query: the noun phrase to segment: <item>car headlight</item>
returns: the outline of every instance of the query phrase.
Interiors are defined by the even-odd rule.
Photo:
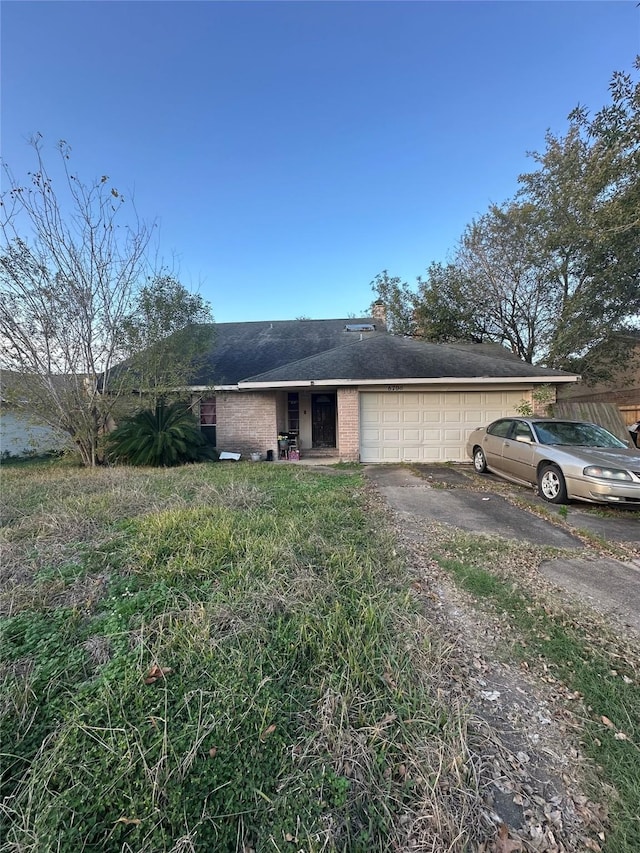
[[[583,469],[583,475],[603,479],[625,481],[633,481],[631,476],[626,470],[611,468],[605,468],[598,466],[589,466]]]

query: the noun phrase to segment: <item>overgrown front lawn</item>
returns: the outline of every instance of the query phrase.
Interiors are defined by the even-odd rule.
[[[448,656],[407,594],[408,582],[381,518],[368,504],[360,473],[347,469],[318,473],[300,467],[242,463],[193,466],[165,471],[110,469],[87,472],[63,464],[3,470],[2,692],[0,741],[2,745],[2,849],[8,851],[160,851],[411,850],[436,837],[441,850],[475,849],[492,831],[481,818],[477,783],[467,745],[465,717],[432,687]]]

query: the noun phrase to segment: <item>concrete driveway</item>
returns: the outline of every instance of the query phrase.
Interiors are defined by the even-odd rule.
[[[536,498],[531,490],[520,489],[495,478],[477,475],[471,467],[419,466],[416,473],[403,465],[364,465],[364,472],[390,506],[404,517],[413,535],[419,535],[427,522],[436,521],[467,531],[501,536],[540,545],[572,550],[573,554],[543,562],[539,568],[541,573],[573,596],[606,613],[614,614],[640,634],[640,510],[633,509],[613,517],[594,514],[594,510],[571,504],[564,519],[556,507]],[[576,536],[584,530],[608,542],[621,542],[634,555],[628,560],[617,560],[601,556]],[[508,500],[510,494],[519,495],[535,506],[537,500],[549,511],[553,520],[546,520]],[[491,482],[496,482],[496,492],[491,489]]]

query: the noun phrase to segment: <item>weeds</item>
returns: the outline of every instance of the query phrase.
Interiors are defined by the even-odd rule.
[[[406,577],[381,520],[368,508],[360,474],[344,465],[329,476],[293,467],[240,465],[229,468],[219,465],[152,472],[111,469],[95,472],[37,467],[7,471],[4,491],[10,509],[3,537],[16,569],[2,593],[6,615],[2,624],[5,680],[0,727],[3,756],[2,850],[221,850],[361,850],[411,849],[437,830],[445,848],[462,850],[485,835],[473,765],[466,742],[466,718],[433,689],[433,674],[446,656],[405,593]]]
[[[5,508],[1,542],[10,558],[0,598],[4,611],[0,739],[3,749],[2,853],[45,850],[162,851],[358,851],[487,849],[496,832],[483,803],[483,758],[458,692],[449,690],[457,650],[438,636],[408,590],[412,584],[383,516],[371,507],[358,468],[338,465],[329,475],[296,467],[241,464],[154,471],[109,469],[89,473],[66,465],[15,466],[3,471]],[[509,651],[582,696],[585,748],[617,795],[607,850],[628,853],[637,849],[639,699],[636,673],[613,637],[589,630],[566,609],[555,608],[522,581],[519,572],[536,566],[543,554],[512,543],[457,534],[448,539],[441,531],[433,536],[433,552],[464,588],[504,614],[513,632]]]

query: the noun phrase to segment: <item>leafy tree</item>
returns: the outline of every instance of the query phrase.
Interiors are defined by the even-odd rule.
[[[552,333],[557,319],[558,301],[556,289],[548,287],[545,260],[539,256],[539,216],[535,206],[527,203],[519,204],[513,202],[502,206],[492,205],[487,213],[467,227],[457,251],[456,264],[462,273],[466,285],[460,296],[469,304],[474,304],[477,330],[487,339],[506,345],[523,360],[530,363],[538,356]],[[464,305],[458,305],[458,311],[464,310]]]
[[[638,143],[640,136],[640,78],[635,81],[630,73],[615,72],[610,83],[611,103],[602,108],[590,119],[588,112],[582,106],[575,109],[570,117],[576,127],[580,127],[591,139],[610,155],[609,162],[612,177],[617,183],[618,193],[611,200],[617,208],[618,218],[613,227],[618,232],[630,231],[640,226],[640,183],[637,178],[640,173],[640,147]],[[640,70],[640,55],[634,63],[635,70]]]
[[[416,289],[412,290],[406,282],[402,282],[399,277],[391,277],[386,270],[379,274],[370,285],[377,296],[369,309],[373,314],[375,303],[381,303],[385,308],[387,327],[393,334],[415,337],[437,342],[460,340],[482,340],[482,331],[477,322],[475,301],[467,294],[462,272],[453,264],[445,265],[434,263],[428,267],[426,278],[418,277]]]
[[[416,294],[411,291],[408,284],[397,277],[389,276],[388,271],[384,269],[371,283],[371,288],[377,296],[370,308],[370,312],[373,313],[373,307],[376,302],[383,304],[385,308],[387,329],[393,334],[411,336],[415,335],[417,331],[417,324],[414,314],[417,302]]]
[[[506,344],[524,360],[581,372],[587,380],[604,379],[616,369],[636,339],[627,332],[637,330],[640,308],[640,80],[618,71],[610,84],[611,102],[592,117],[581,107],[571,112],[566,136],[547,134],[545,151],[531,154],[537,168],[519,177],[520,188],[515,198],[501,205],[494,205],[466,228],[447,266],[430,265],[426,280],[418,279],[414,289],[385,271],[374,280],[372,287],[392,318],[391,331],[444,341],[453,339],[486,340]]]
[[[156,277],[141,289],[133,312],[126,319],[123,325],[124,344],[131,355],[125,365],[126,371],[117,370],[118,380],[142,395],[147,406],[155,407],[161,400],[187,387],[203,366],[213,341],[214,329],[210,305],[197,294],[192,294],[172,276],[166,273]]]
[[[125,353],[123,330],[146,266],[146,253],[153,229],[140,222],[120,192],[103,176],[91,183],[83,183],[70,169],[70,148],[65,142],[58,143],[62,177],[55,183],[45,165],[40,135],[31,141],[37,167],[30,175],[30,185],[23,185],[5,168],[8,188],[0,198],[0,333],[1,365],[10,379],[3,386],[3,395],[13,406],[68,434],[75,441],[85,465],[94,465],[101,459],[101,440],[121,391],[114,382],[109,397],[101,393],[102,382]]]
[[[593,360],[585,359],[592,349],[612,352],[625,338],[619,334],[632,327],[640,310],[640,224],[636,220],[640,194],[640,172],[632,170],[640,166],[635,155],[621,152],[620,146],[604,138],[594,138],[583,132],[574,114],[569,132],[563,139],[548,135],[545,153],[533,155],[539,165],[538,171],[521,176],[521,193],[536,209],[539,217],[538,250],[546,287],[557,296],[556,320],[546,348],[545,361],[551,366],[572,368],[591,365],[592,378],[604,378],[610,370],[601,359],[599,369]]]
[[[433,263],[428,267],[426,278],[417,277],[417,296],[413,315],[417,324],[417,334],[429,341],[444,343],[463,340],[481,343],[487,336],[483,315],[482,300],[470,284],[461,268],[452,263],[446,264]]]
[[[153,410],[145,409],[123,422],[108,436],[107,443],[110,457],[117,461],[137,466],[168,467],[215,458],[215,450],[206,443],[199,428],[199,424],[193,414],[185,403],[178,401],[168,406],[161,402]]]

